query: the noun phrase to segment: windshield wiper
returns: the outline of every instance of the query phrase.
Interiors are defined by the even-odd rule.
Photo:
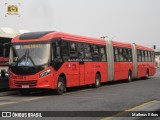
[[[26,63],[27,62],[29,61],[30,58],[30,60],[34,67],[35,67],[35,64],[33,60],[29,54],[29,50],[26,50],[25,53],[19,60],[16,64],[15,66],[18,66],[19,62],[22,62],[24,59],[25,65],[23,66],[27,66]]]
[[[27,50],[26,50],[24,55],[18,60],[15,66],[18,66],[19,62],[21,62],[24,58],[25,62],[25,66],[26,64],[26,59],[25,59],[27,54]]]
[[[27,58],[27,62],[29,58],[33,64],[34,68],[36,66],[33,60],[29,54],[29,49],[28,51]]]

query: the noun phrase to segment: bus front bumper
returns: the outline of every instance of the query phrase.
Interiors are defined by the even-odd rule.
[[[9,86],[11,89],[24,88],[37,88],[52,89],[56,89],[57,85],[56,84],[56,80],[55,82],[54,78],[49,75],[41,78],[32,78],[32,76],[28,76],[28,77],[24,79],[23,80],[21,75],[21,79],[10,78],[9,76]]]

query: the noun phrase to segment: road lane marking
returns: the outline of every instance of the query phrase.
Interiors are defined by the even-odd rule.
[[[76,98],[81,99],[79,98],[84,99],[94,99],[99,100],[97,99],[104,100],[106,99],[104,98],[100,98],[96,97],[98,98],[89,97],[85,97],[81,96],[83,97],[79,96],[63,96],[66,97]]]
[[[15,102],[8,102],[4,103],[0,103],[0,106],[12,104],[17,103]]]
[[[104,92],[94,92],[90,93],[83,93],[88,95],[89,94],[93,95],[91,94],[97,95],[95,94],[100,95],[117,95],[119,93],[112,93],[106,92],[108,93]]]
[[[142,104],[129,109],[125,110],[126,111],[132,111],[144,106],[157,102],[157,100],[153,100]]]
[[[100,119],[103,120],[109,120],[115,117],[120,117],[126,113],[128,111],[133,111],[140,108],[145,106],[148,105],[149,105],[153,103],[157,102],[157,100],[151,100],[153,101],[146,102],[137,106],[133,107],[123,111],[111,116],[112,117],[107,117]]]
[[[31,101],[39,99],[46,98],[46,96],[44,97],[39,97],[27,99],[25,98],[22,100],[21,100],[14,102],[8,102],[0,103],[0,106],[6,105],[19,103],[24,102]]]

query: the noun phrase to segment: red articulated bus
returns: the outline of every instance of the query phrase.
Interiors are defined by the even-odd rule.
[[[130,82],[132,78],[133,63],[132,62],[132,44],[128,43],[126,43],[115,41],[107,41],[107,53],[108,71],[109,79],[108,79],[109,81],[116,80],[121,80],[128,79]]]
[[[133,64],[134,69],[133,74],[134,72],[133,76],[134,78],[138,78],[142,77],[149,78],[147,77],[152,76],[156,73],[155,62],[155,54],[153,50],[153,49],[139,45],[133,44],[133,55],[136,55],[133,57],[133,61],[134,65]]]
[[[141,77],[146,77],[151,76],[155,74],[155,66],[154,61],[154,50],[144,47],[144,51],[147,51],[147,61],[139,63],[137,55],[139,55],[137,51],[142,49],[138,47],[139,46],[134,44],[124,43],[116,41],[107,41],[103,39],[99,39],[86,37],[75,35],[59,32],[54,32],[37,32],[25,33],[16,37],[12,40],[10,52],[10,57],[9,61],[10,65],[9,70],[9,85],[11,89],[18,89],[23,93],[21,94],[26,94],[30,90],[39,88],[48,89],[55,89],[57,94],[61,94],[66,91],[66,87],[81,86],[93,84],[95,87],[99,87],[101,83],[109,81],[127,79],[130,81],[134,78]],[[146,73],[139,76],[139,64],[148,65],[146,68]]]

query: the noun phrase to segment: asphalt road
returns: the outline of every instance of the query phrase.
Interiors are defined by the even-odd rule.
[[[117,111],[114,113],[120,113],[123,111],[128,110],[132,110],[138,106],[142,106],[143,104],[147,104],[152,102],[153,101],[160,101],[160,70],[156,70],[158,71],[154,77],[150,77],[150,79],[144,80],[135,80],[132,82],[128,83],[125,81],[110,83],[103,84],[100,88],[93,88],[89,86],[80,88],[74,88],[70,89],[64,94],[59,96],[51,94],[46,92],[32,93],[33,94],[27,96],[23,96],[20,94],[13,95],[7,96],[1,96],[0,99],[0,111]],[[91,119],[89,120],[96,119],[101,119],[106,118],[101,116],[102,117],[95,117],[79,118],[80,117],[73,118],[67,117],[63,117],[53,118],[56,119],[87,119],[85,120]],[[66,114],[62,112],[58,113],[56,114],[64,114]],[[91,112],[90,114],[95,114],[95,112]],[[54,119],[52,118],[44,118],[47,119]],[[36,119],[39,120],[39,118]]]

